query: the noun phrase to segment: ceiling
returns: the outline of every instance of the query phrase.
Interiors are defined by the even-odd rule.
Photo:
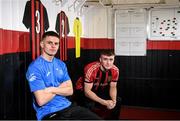
[[[99,3],[105,6],[110,6],[117,5],[115,6],[120,5],[132,5],[147,4],[167,4],[165,5],[170,4],[172,5],[173,4],[176,5],[174,4],[178,5],[177,4],[179,5],[180,4],[180,0],[83,0],[81,1],[85,1],[86,4]],[[82,0],[78,0],[80,1]]]
[[[94,6],[94,5],[102,7],[102,6],[105,7],[110,7],[115,9],[118,8],[122,9],[133,8],[144,8],[161,7],[165,7],[169,6],[171,7],[173,6],[180,7],[180,0],[71,0],[72,5],[71,3],[68,7],[68,11],[69,9],[73,9],[75,12],[80,11],[82,14],[82,11],[86,8],[90,6]],[[59,1],[61,4],[62,5],[68,1],[69,0],[53,0],[55,1]]]
[[[129,4],[141,4],[146,3],[144,4],[157,3],[163,3],[166,1],[164,0],[86,0],[86,2],[97,2],[98,3],[99,2],[104,4],[105,5],[111,5],[109,4],[114,5]]]

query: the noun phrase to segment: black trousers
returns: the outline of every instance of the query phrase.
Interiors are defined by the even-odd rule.
[[[41,120],[101,120],[101,118],[94,113],[87,109],[83,107],[75,105],[76,104],[72,104],[71,106],[63,110],[53,113],[49,114],[42,118],[44,119]]]
[[[110,110],[100,104],[93,101],[85,96],[83,92],[78,90],[78,91],[75,92],[76,97],[75,99],[78,105],[82,106],[89,109],[94,112],[96,113],[95,111],[96,109],[100,109],[100,111],[101,113],[109,111],[112,113],[108,116],[106,116],[107,120],[117,120],[121,118],[119,118],[120,116],[121,107],[122,103],[122,99],[121,97],[117,97],[116,102],[116,106],[114,108]],[[100,95],[101,98],[105,99],[109,99],[111,98],[107,95]],[[105,93],[103,94],[107,94],[109,93]]]
[[[122,100],[121,97],[117,97],[116,104],[116,106],[112,109],[111,110],[107,109],[108,108],[100,104],[90,100],[91,101],[87,101],[85,104],[85,107],[88,108],[93,111],[95,110],[95,113],[97,109],[100,109],[100,112],[103,113],[107,112],[108,110],[110,113],[110,115],[106,116],[105,115],[105,119],[110,120],[116,120],[120,119],[119,116],[120,118],[121,104],[122,103],[121,100]]]

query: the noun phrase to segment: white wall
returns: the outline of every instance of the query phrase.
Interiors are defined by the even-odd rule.
[[[27,31],[23,24],[22,23],[23,13],[26,1],[24,0],[2,0],[0,1],[1,5],[1,21],[0,28],[11,30]]]
[[[0,2],[0,28],[2,28],[2,2]]]

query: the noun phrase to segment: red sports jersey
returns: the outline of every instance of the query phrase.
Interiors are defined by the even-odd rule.
[[[46,9],[43,4],[42,4],[40,0],[30,0],[32,1],[27,1],[25,8],[23,19],[23,23],[28,30],[30,27],[30,38],[32,57],[33,60],[40,55],[40,46],[39,46],[41,38],[45,30],[47,30],[49,28],[49,24],[48,17]]]
[[[60,37],[60,59],[64,61],[65,60],[67,60],[67,35],[68,35],[70,31],[69,26],[68,18],[65,13],[66,12],[62,11],[57,15],[56,23],[56,27],[55,28],[58,33],[59,33]]]
[[[119,70],[114,64],[112,68],[106,71],[102,71],[100,68],[101,66],[100,62],[96,61],[97,62],[93,62],[87,65],[84,69],[84,78],[79,78],[79,79],[76,84],[76,89],[82,89],[83,87],[83,82],[85,81],[87,83],[93,83],[93,87],[92,90],[95,91],[99,89],[99,88],[102,89],[105,87],[109,86],[110,82],[117,82],[119,77]]]

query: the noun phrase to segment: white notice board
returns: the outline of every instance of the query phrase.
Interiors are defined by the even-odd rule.
[[[147,15],[145,10],[143,9],[140,9],[136,10],[116,10],[115,13],[115,53],[116,55],[133,56],[142,56],[146,55],[146,41],[147,37],[146,26]]]
[[[180,40],[180,8],[164,8],[160,9],[151,9],[150,12],[150,20],[149,24],[150,26],[149,39],[152,40]]]

